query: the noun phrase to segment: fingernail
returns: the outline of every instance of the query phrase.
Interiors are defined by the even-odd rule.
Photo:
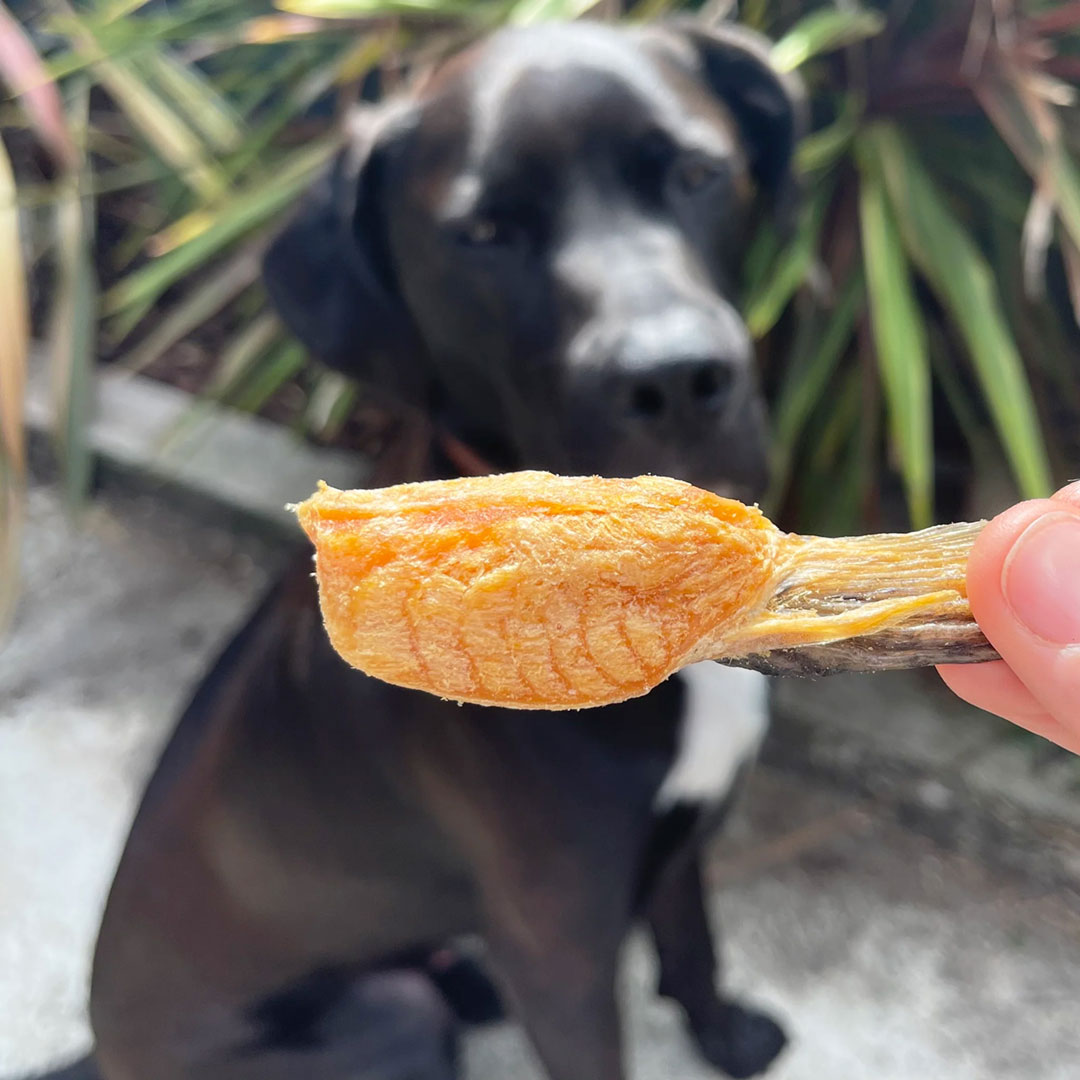
[[[1033,633],[1047,641],[1058,644],[1080,644],[1080,519],[1074,515],[1051,512],[1031,523],[1016,541],[1004,564],[1002,586],[1004,595],[1014,614]]]

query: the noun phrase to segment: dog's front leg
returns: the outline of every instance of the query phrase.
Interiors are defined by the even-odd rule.
[[[517,1016],[531,1040],[551,1080],[623,1080],[620,1021],[615,992],[618,953],[627,925],[626,913],[606,912],[589,901],[596,899],[597,883],[585,877],[571,882],[545,882],[542,888],[517,887],[502,881],[496,894],[487,896],[489,912],[487,938],[493,964]]]
[[[647,914],[657,950],[660,968],[659,993],[676,1001],[683,1008],[690,1029],[705,1059],[734,1078],[749,1077],[762,1073],[782,1050],[787,1040],[781,1027],[769,1017],[721,996],[717,988],[717,961],[705,907],[700,861],[697,851],[686,851],[667,867],[648,903]]]

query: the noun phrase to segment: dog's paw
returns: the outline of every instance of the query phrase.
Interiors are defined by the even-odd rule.
[[[742,1080],[762,1074],[772,1063],[786,1046],[787,1037],[780,1025],[767,1015],[729,1003],[707,1024],[694,1026],[693,1034],[701,1052],[708,1062],[736,1080]]]

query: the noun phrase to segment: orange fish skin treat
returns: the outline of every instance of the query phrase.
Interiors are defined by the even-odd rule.
[[[301,523],[314,545],[323,617],[334,647],[352,666],[387,681],[465,701],[522,708],[571,708],[615,702],[644,693],[681,666],[717,625],[746,617],[764,603],[780,533],[759,511],[671,479],[652,477],[624,480],[561,477],[536,472],[405,485],[374,491],[338,491],[325,486],[297,509]]]
[[[609,704],[645,693],[680,667],[700,659],[733,659],[866,636],[895,650],[912,649],[921,628],[932,625],[937,639],[962,639],[955,628],[972,625],[963,586],[963,563],[979,526],[946,526],[910,535],[824,539],[782,533],[758,510],[670,478],[647,476],[634,479],[568,478],[537,471],[342,492],[324,485],[296,511],[315,548],[321,608],[332,645],[346,661],[371,676],[459,701],[519,708],[565,709]]]

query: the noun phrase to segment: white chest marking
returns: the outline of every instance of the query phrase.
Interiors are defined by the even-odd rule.
[[[768,727],[767,679],[761,674],[706,661],[686,667],[681,673],[686,683],[686,699],[677,755],[656,795],[654,806],[663,810],[679,802],[719,801],[727,793],[740,766],[756,754]]]

